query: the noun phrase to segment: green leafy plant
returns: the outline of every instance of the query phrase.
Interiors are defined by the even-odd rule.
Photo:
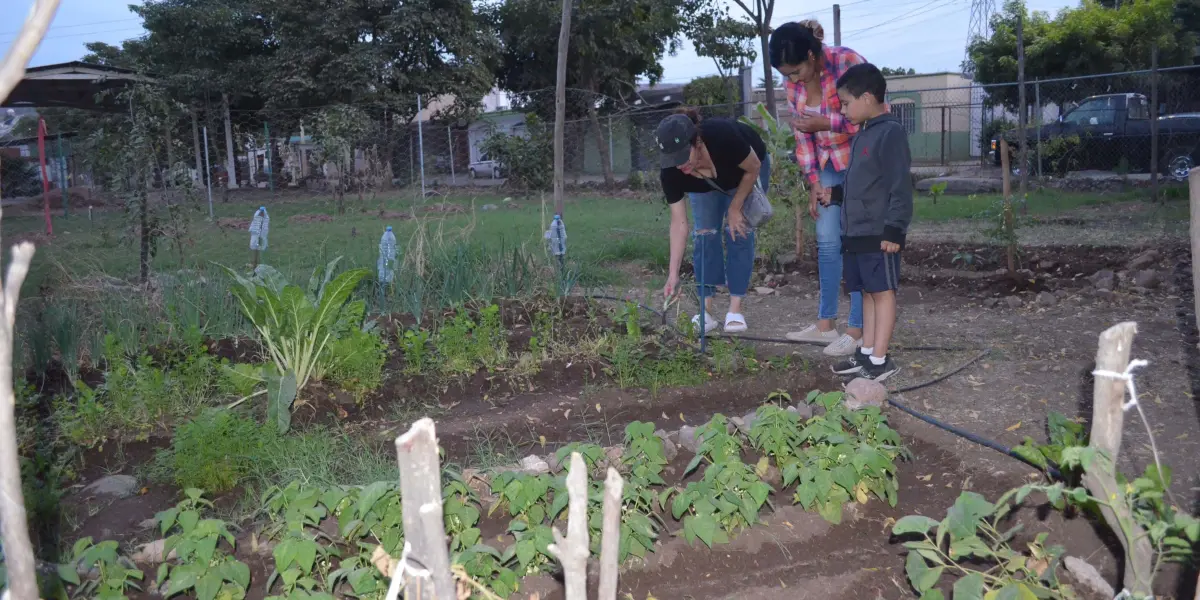
[[[1047,424],[1048,444],[1039,444],[1029,437],[1025,438],[1021,445],[1016,446],[1012,449],[1026,460],[1044,470],[1062,463],[1062,453],[1065,448],[1087,445],[1087,437],[1084,426],[1071,420],[1063,414],[1051,411],[1047,416]]]
[[[480,310],[478,323],[473,333],[474,354],[477,361],[490,371],[502,366],[507,360],[508,352],[507,333],[501,320],[500,307],[494,303]]]
[[[727,543],[730,536],[740,530],[758,524],[758,514],[773,490],[770,485],[762,481],[753,468],[735,457],[708,466],[701,481],[689,483],[684,490],[676,494],[671,507],[671,515],[678,520],[682,519],[682,533],[690,544],[699,539],[709,547],[719,543]]]
[[[372,563],[371,558],[377,548],[391,556],[400,556],[404,540],[401,501],[398,484],[394,482],[377,482],[367,486],[330,489],[323,494],[322,502],[337,517],[340,535],[351,547],[359,550],[357,554],[344,558],[329,576],[329,589],[335,589],[341,581],[347,583],[356,597],[369,597],[386,591],[389,582]]]
[[[406,329],[400,336],[400,345],[405,361],[404,373],[408,375],[418,375],[427,371],[431,366],[431,351],[429,346],[430,334],[426,329]]]
[[[501,556],[501,561],[506,563],[515,558],[517,566],[516,572],[520,575],[525,576],[537,574],[545,570],[547,565],[554,564],[557,559],[549,552],[548,545],[554,542],[551,528],[539,522],[530,523],[518,518],[511,521],[507,531],[514,537],[515,541]]]
[[[188,489],[182,502],[175,507],[158,513],[155,518],[163,534],[174,532],[164,540],[163,555],[169,557],[173,551],[177,557],[160,565],[156,585],[168,584],[163,597],[169,598],[187,591],[194,591],[198,600],[243,599],[250,582],[250,571],[248,566],[229,555],[220,545],[224,541],[232,551],[237,543],[225,522],[218,519],[202,518],[201,511],[212,507],[212,503],[203,498],[203,492],[196,489]]]
[[[476,369],[474,351],[470,332],[476,327],[475,323],[465,311],[459,311],[450,321],[444,322],[438,330],[435,344],[440,362],[440,370],[447,375],[462,375],[474,373]]]
[[[76,587],[71,595],[78,598],[95,598],[99,600],[115,600],[127,598],[126,594],[132,590],[141,591],[141,587],[136,582],[144,579],[144,574],[129,559],[118,554],[118,543],[114,541],[104,541],[94,545],[92,537],[85,537],[75,542],[72,549],[70,562],[58,567],[58,575],[66,582]],[[96,576],[81,580],[80,572],[88,573],[95,572]]]
[[[931,185],[929,192],[933,202],[936,205],[939,198],[945,194],[948,186],[947,182],[943,181]]]
[[[541,524],[548,516],[552,519],[565,508],[565,494],[561,494],[563,502],[562,507],[555,510],[550,510],[550,493],[554,480],[548,475],[533,475],[511,471],[497,474],[492,480],[491,488],[496,500],[488,511],[489,516],[501,507],[506,507],[510,516],[522,519],[531,524]]]
[[[1046,546],[1047,533],[1040,533],[1024,552],[1016,551],[1010,544],[1021,528],[1020,524],[1008,530],[1000,529],[1000,523],[1011,510],[1010,499],[1024,500],[1024,496],[1012,493],[994,505],[975,492],[963,492],[941,522],[922,515],[906,516],[895,523],[892,533],[897,536],[921,536],[920,540],[904,542],[907,551],[906,572],[910,583],[923,599],[934,600],[944,598],[943,593],[935,587],[945,574],[959,575],[953,587],[953,599],[960,600],[974,598],[1045,598],[1068,599],[1076,597],[1072,589],[1058,581],[1057,570],[1064,550],[1061,546]]]
[[[960,265],[969,268],[973,267],[976,264],[978,256],[974,253],[969,251],[957,251],[951,259],[951,265]]]
[[[351,293],[368,273],[365,269],[350,270],[333,277],[339,258],[327,264],[323,280],[314,272],[307,292],[298,286],[288,284],[279,272],[265,265],[260,265],[253,279],[244,277],[232,269],[225,268],[237,282],[230,290],[238,300],[241,308],[258,332],[275,366],[278,377],[268,377],[269,409],[274,422],[282,432],[290,428],[290,411],[297,394],[306,386],[335,332],[355,315],[362,316],[364,309],[362,301],[349,301]]]
[[[169,456],[175,482],[183,488],[197,488],[219,493],[230,490],[237,486],[249,471],[249,467],[261,447],[264,432],[253,420],[240,416],[229,410],[216,409],[203,412],[194,419],[178,427],[172,442]]]
[[[696,454],[684,470],[685,475],[693,471],[705,460],[712,464],[717,464],[725,462],[740,462],[740,455],[742,447],[741,438],[736,435],[729,433],[729,424],[727,418],[720,414],[712,416],[709,422],[697,429],[695,434],[700,441]]]
[[[360,400],[364,394],[376,390],[382,385],[384,364],[387,359],[386,345],[377,334],[353,327],[347,334],[331,341],[325,355],[326,364],[324,378],[336,384],[343,389],[354,393]]]

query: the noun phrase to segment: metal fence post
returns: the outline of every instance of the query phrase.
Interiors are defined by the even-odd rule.
[[[264,121],[264,131],[266,147],[265,159],[266,159],[265,169],[271,191],[274,193],[275,189],[272,168],[272,147],[269,128],[269,123]]]
[[[420,165],[421,189],[421,196],[423,202],[426,197],[425,174],[425,168],[423,148],[422,108],[422,102],[421,95],[417,94],[417,107],[418,111],[417,115],[418,143],[418,149]]]
[[[59,132],[56,139],[58,156],[60,191],[60,195],[63,208],[63,214],[64,218],[69,217],[69,205],[70,201],[66,170],[67,162],[63,152],[62,139],[61,132]]]
[[[1041,134],[1042,125],[1043,109],[1041,99],[1040,80],[1035,80],[1035,90],[1036,122],[1037,163],[1038,169],[1037,174],[1039,178],[1044,177],[1043,164],[1043,154]]]
[[[209,157],[207,127],[203,127],[204,143],[205,182],[206,186],[208,202],[209,207],[210,221],[214,219],[214,213],[212,197],[211,174],[211,167],[209,161]]]
[[[453,140],[452,129],[449,125],[447,128],[449,149],[449,165],[451,176],[451,182],[452,184],[456,183],[454,160],[454,156],[455,150]]]
[[[946,145],[946,107],[944,104],[940,107],[941,117],[940,145],[941,161],[942,166],[947,164]]]
[[[1151,49],[1151,94],[1150,105],[1151,145],[1150,172],[1151,176],[1151,185],[1153,198],[1156,202],[1160,199],[1159,190],[1159,129],[1158,124],[1159,112],[1158,73],[1158,48],[1156,42]]]

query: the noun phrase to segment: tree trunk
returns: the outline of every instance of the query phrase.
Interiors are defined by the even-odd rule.
[[[611,163],[611,154],[598,117],[598,112],[594,105],[589,102],[588,111],[589,119],[596,133],[596,142],[599,153],[606,188],[611,189],[615,187],[615,179]]]
[[[590,555],[588,520],[588,500],[587,469],[579,452],[572,452],[570,466],[566,480],[566,485],[569,498],[568,511],[567,534],[565,538],[556,526],[551,530],[555,541],[548,549],[560,562],[563,568],[566,600],[587,600],[587,562]]]
[[[203,159],[201,151],[201,147],[200,130],[195,106],[193,105],[190,110],[192,123],[195,161],[196,176],[193,177],[193,181],[198,184],[202,184],[206,180],[203,176],[204,171],[203,164]]]
[[[556,215],[562,216],[565,202],[564,194],[565,180],[565,150],[564,146],[567,66],[572,6],[572,0],[562,0],[560,29],[557,50],[555,105],[555,124],[553,145],[554,157],[554,172],[553,195]]]
[[[763,62],[765,103],[768,111],[771,116],[777,118],[776,109],[774,84],[772,69],[770,63],[768,43],[769,41],[769,23],[762,23],[760,35],[761,50]]]
[[[227,189],[233,189],[238,187],[235,167],[236,163],[235,158],[229,99],[227,94],[222,94],[224,113],[224,127],[226,140],[227,156]],[[228,195],[226,195],[226,202],[228,199]]]

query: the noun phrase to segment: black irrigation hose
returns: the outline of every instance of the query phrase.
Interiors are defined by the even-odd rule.
[[[888,403],[906,413],[922,421],[982,446],[995,450],[1029,465],[1042,469],[1007,446],[961,429],[919,412],[889,396],[925,388],[937,384],[962,371],[974,364],[990,353],[991,349],[985,349],[977,355],[950,371],[930,380],[889,391]],[[808,343],[785,339],[738,335],[734,336],[725,335],[720,337],[740,340],[790,344],[804,344]],[[933,346],[897,348],[912,351],[924,350],[937,351],[971,350],[976,348],[957,348]],[[668,327],[677,334],[682,335],[674,326],[667,323],[665,313],[638,303],[638,307],[660,316],[663,325]],[[1052,478],[1062,480],[1062,475],[1056,465],[1051,464],[1044,468]],[[631,302],[628,299],[603,295],[586,295],[587,298],[625,302]]]

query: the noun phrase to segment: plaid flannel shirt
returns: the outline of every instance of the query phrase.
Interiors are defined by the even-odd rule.
[[[824,98],[819,108],[822,115],[830,120],[830,130],[808,133],[795,130],[797,163],[811,185],[819,182],[819,173],[831,160],[836,171],[844,171],[849,167],[851,138],[859,129],[842,115],[840,101],[837,95],[836,80],[851,66],[867,62],[860,54],[848,48],[825,46],[824,51],[824,67],[821,74],[821,87]],[[804,83],[794,83],[789,79],[785,83],[789,111],[794,118],[805,112],[807,107],[807,92]]]

